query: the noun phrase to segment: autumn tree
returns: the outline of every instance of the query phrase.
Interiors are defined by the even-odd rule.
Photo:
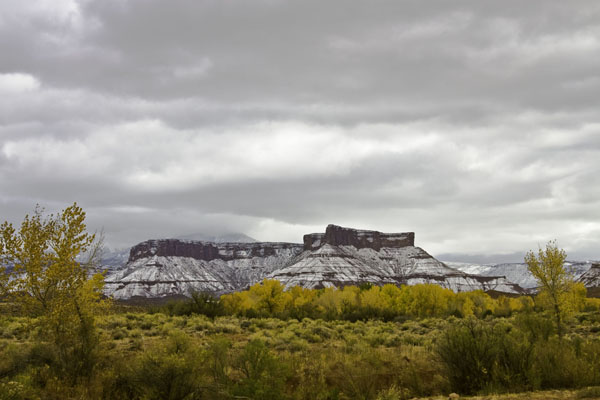
[[[260,313],[271,317],[282,311],[284,306],[284,291],[285,287],[277,280],[264,279],[261,283],[251,286],[249,290],[249,295],[255,299],[257,308]]]
[[[3,295],[26,315],[37,318],[46,341],[52,344],[63,372],[70,376],[79,376],[91,373],[98,341],[93,318],[108,304],[101,298],[104,281],[102,274],[93,274],[91,269],[99,254],[100,241],[86,231],[85,213],[76,203],[56,215],[44,216],[41,208],[37,207],[33,215],[26,215],[18,231],[11,223],[5,222],[0,226],[0,272]]]
[[[545,301],[551,309],[554,315],[557,331],[560,337],[563,333],[563,316],[567,308],[574,282],[572,275],[565,269],[564,264],[567,256],[565,251],[557,247],[556,243],[551,241],[547,244],[545,249],[539,248],[537,257],[533,251],[529,251],[525,257],[525,261],[531,274],[535,277],[539,287],[539,297]]]

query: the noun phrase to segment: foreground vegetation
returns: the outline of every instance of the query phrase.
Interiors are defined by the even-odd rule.
[[[389,322],[374,320],[353,322],[337,320],[254,318],[223,316],[212,319],[203,315],[177,316],[139,311],[135,312],[114,312],[98,318],[99,346],[93,355],[92,373],[70,376],[64,374],[56,348],[44,340],[45,332],[38,319],[15,316],[0,317],[0,399],[63,399],[67,398],[116,399],[402,399],[424,396],[441,396],[453,392],[468,394],[503,393],[555,389],[580,389],[563,393],[566,398],[593,398],[600,390],[583,388],[600,385],[600,315],[596,312],[581,312],[566,321],[564,337],[559,339],[551,319],[533,311],[518,313],[510,317],[424,318]]]

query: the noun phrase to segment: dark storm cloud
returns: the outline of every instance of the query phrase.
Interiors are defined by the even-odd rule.
[[[219,233],[242,231],[259,239],[300,241],[303,233],[322,230],[328,222],[382,230],[415,230],[418,243],[434,253],[457,253],[466,258],[493,253],[506,259],[555,237],[574,256],[600,258],[600,58],[600,6],[597,2],[513,1],[494,2],[468,1],[276,1],[43,0],[29,1],[6,0],[0,7],[0,192],[2,218],[17,221],[38,202],[53,212],[77,200],[85,208],[93,229],[105,228],[108,244],[118,248],[149,237],[174,236],[196,232]]]

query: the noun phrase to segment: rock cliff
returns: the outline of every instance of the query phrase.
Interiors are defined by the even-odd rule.
[[[583,283],[588,288],[596,288],[600,287],[600,263],[595,263],[591,265],[590,269],[579,277],[578,281]]]
[[[486,277],[468,274],[452,268],[437,260],[422,249],[414,246],[415,235],[411,232],[405,233],[384,233],[376,231],[358,230],[329,224],[324,234],[315,233],[304,236],[304,252],[282,269],[276,270],[267,277],[279,280],[288,287],[299,285],[310,288],[352,285],[367,283],[381,285],[389,283],[399,285],[405,284],[432,283],[457,291],[481,290],[511,293],[522,293],[523,289],[500,276],[490,276]]]
[[[304,250],[315,250],[326,244],[333,246],[352,246],[357,249],[369,248],[378,251],[382,248],[386,247],[393,248],[398,248],[410,246],[414,246],[414,232],[389,234],[376,231],[360,230],[342,227],[334,225],[328,225],[324,234],[320,233],[309,234],[304,236]]]
[[[177,257],[192,258],[196,260],[209,262],[215,260],[230,261],[242,259],[251,259],[257,257],[263,258],[278,255],[280,252],[292,249],[298,250],[302,247],[298,244],[288,243],[221,243],[194,241],[175,239],[166,239],[162,240],[151,240],[143,242],[131,248],[128,262],[133,262],[137,260],[152,257]]]
[[[158,297],[174,295],[188,295],[192,290],[222,293],[243,289],[265,278],[278,279],[288,287],[298,285],[309,288],[352,285],[367,283],[381,285],[389,283],[399,285],[403,284],[434,283],[456,291],[481,290],[511,293],[522,293],[523,289],[500,276],[479,276],[465,273],[449,267],[414,245],[415,233],[387,233],[347,228],[329,224],[324,232],[305,235],[303,244],[287,243],[220,243],[174,239],[152,240],[140,243],[131,249],[127,263],[124,268],[107,276],[105,291],[116,298],[145,297]]]
[[[144,241],[131,249],[128,262],[122,270],[106,276],[105,293],[116,298],[145,297],[160,297],[176,295],[188,295],[192,291],[205,291],[219,293],[234,291],[248,286],[260,280],[273,271],[286,265],[289,261],[302,252],[303,248],[302,244],[286,243],[217,243],[172,239]]]

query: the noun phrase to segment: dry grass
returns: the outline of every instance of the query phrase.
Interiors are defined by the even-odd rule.
[[[600,387],[594,387],[577,391],[563,390],[542,391],[511,394],[476,396],[459,397],[459,399],[480,400],[559,400],[600,399]],[[446,400],[450,398],[447,396],[437,396],[435,397],[428,397],[420,398],[417,400]]]

